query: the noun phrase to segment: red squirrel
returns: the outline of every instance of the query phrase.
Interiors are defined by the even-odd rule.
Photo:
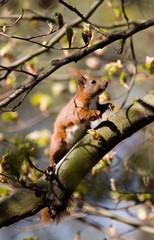
[[[81,70],[77,70],[76,68],[70,68],[69,70],[73,76],[77,77],[78,83],[76,93],[74,97],[70,99],[70,100],[62,109],[59,113],[55,121],[49,149],[50,165],[51,169],[61,160],[76,142],[84,136],[88,128],[90,128],[90,122],[95,120],[101,117],[102,113],[108,108],[108,104],[100,105],[97,97],[106,89],[108,82],[97,78],[90,78],[85,72]],[[42,216],[41,218],[42,222],[48,222],[51,218],[47,207],[42,212]]]

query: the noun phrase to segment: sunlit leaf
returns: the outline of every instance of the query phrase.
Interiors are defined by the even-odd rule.
[[[123,67],[123,66],[120,60],[117,60],[117,62],[111,62],[105,65],[104,69],[107,70],[110,75],[114,74],[115,73],[120,69]]]
[[[49,27],[50,31],[49,29],[50,34],[54,29],[53,24],[52,22],[48,20],[47,23]]]
[[[13,46],[12,48],[13,43],[11,42],[10,42],[6,44],[0,49],[0,55],[1,57],[12,58],[13,54]]]
[[[122,18],[122,12],[121,7],[118,6],[114,8],[114,10],[115,16],[117,20],[121,20]]]
[[[5,86],[8,88],[11,88],[14,84],[16,80],[16,77],[14,73],[10,73],[7,78],[5,82]]]
[[[9,195],[9,190],[7,188],[1,187],[0,188],[0,197],[4,197],[8,195]]]
[[[18,112],[3,112],[5,113],[1,113],[3,114],[1,115],[3,120],[8,121],[16,121],[18,118]]]
[[[86,45],[90,42],[92,35],[91,27],[90,24],[84,23],[83,25],[82,38],[84,42]]]
[[[123,70],[120,75],[120,82],[124,87],[128,89],[129,87],[127,84],[127,76],[125,72]]]
[[[154,57],[148,57],[147,55],[146,60],[145,66],[146,68],[150,73],[150,74],[154,74]]]
[[[111,99],[109,93],[106,91],[103,92],[103,93],[99,95],[99,103],[102,104],[106,101],[109,101]]]
[[[40,92],[38,92],[34,94],[30,97],[30,101],[32,105],[37,106],[39,107],[40,111],[45,111],[51,106],[52,100],[50,95],[44,94]]]

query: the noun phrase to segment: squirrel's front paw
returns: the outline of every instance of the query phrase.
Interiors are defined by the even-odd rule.
[[[99,110],[96,110],[95,113],[96,118],[101,117],[102,114],[101,113]]]
[[[99,110],[95,110],[93,115],[91,119],[92,121],[97,119],[101,117],[102,114],[101,113]]]

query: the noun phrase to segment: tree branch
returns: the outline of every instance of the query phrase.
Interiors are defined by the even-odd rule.
[[[140,99],[134,103],[112,115],[108,120],[101,123],[96,129],[97,137],[88,134],[76,144],[62,160],[57,164],[55,169],[56,179],[51,184],[47,181],[40,179],[34,186],[34,191],[26,189],[17,190],[13,195],[4,198],[0,200],[0,227],[6,226],[19,220],[34,214],[45,207],[45,192],[46,190],[48,203],[58,214],[60,208],[66,205],[70,197],[80,182],[95,164],[107,153],[114,147],[122,141],[130,136],[150,123],[154,121],[154,91],[152,91],[142,99]]]
[[[122,32],[109,35],[105,40],[103,40],[96,44],[92,46],[88,47],[84,50],[73,54],[65,58],[58,60],[60,59],[54,60],[52,62],[52,66],[48,69],[41,73],[36,77],[32,78],[34,79],[30,81],[26,84],[18,89],[13,93],[9,96],[0,102],[0,108],[4,108],[5,107],[19,96],[30,89],[32,89],[40,82],[58,69],[63,66],[67,64],[72,62],[76,62],[98,49],[101,49],[108,45],[110,45],[109,44],[121,39],[126,39],[140,31],[141,31],[150,27],[153,25],[154,25],[154,18],[152,19],[147,21],[143,23],[138,25],[135,27]]]

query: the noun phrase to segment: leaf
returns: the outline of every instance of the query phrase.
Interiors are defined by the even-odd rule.
[[[107,70],[108,70],[109,75],[111,75],[115,73],[120,69],[123,67],[123,66],[120,60],[117,60],[117,62],[111,62],[105,65],[104,69]]]
[[[34,177],[34,172],[33,170],[28,163],[27,159],[31,159],[34,160],[35,155],[38,151],[37,145],[36,145],[29,140],[27,141],[28,140],[21,141],[18,137],[14,137],[12,140],[14,147],[7,151],[7,154],[2,155],[1,160],[1,165],[2,173],[14,179],[22,181],[22,182],[27,180],[33,180],[35,178],[37,178],[38,172],[37,172]],[[20,184],[15,181],[7,179],[12,186],[20,186],[18,185]],[[33,179],[31,178],[32,174],[33,174]]]
[[[121,7],[118,6],[114,8],[114,10],[115,16],[117,20],[122,20],[122,12]]]
[[[5,86],[8,88],[11,88],[16,81],[16,77],[14,73],[10,73],[5,82]]]
[[[9,195],[9,190],[7,188],[1,187],[0,188],[0,197],[4,197]]]
[[[92,36],[92,33],[90,24],[85,23],[84,25],[83,23],[83,27],[82,38],[83,40],[86,45],[89,44],[90,41]]]
[[[40,107],[39,108],[41,112],[42,110],[42,112],[47,110],[50,106],[52,102],[52,100],[50,96],[51,95],[44,94],[40,92],[38,92],[34,94],[30,97],[30,101],[32,105]]]
[[[48,20],[47,23],[49,27],[50,30],[49,31],[50,33],[53,32],[54,29],[53,26],[52,22]]]
[[[84,32],[82,32],[82,38],[85,44],[88,44],[89,43],[89,39],[88,35]]]
[[[5,112],[3,113],[2,114],[2,119],[6,121],[16,121],[18,118],[18,112]]]
[[[120,75],[120,82],[124,87],[128,89],[129,87],[127,83],[127,76],[125,72],[123,70]]]
[[[64,23],[62,14],[58,12],[57,13],[56,11],[54,15],[56,19],[59,26],[59,29],[63,27]]]
[[[69,48],[71,48],[73,36],[74,35],[73,30],[70,26],[67,26],[65,33],[69,44]]]
[[[146,61],[145,65],[146,69],[151,73],[149,74],[154,74],[154,57],[150,57],[148,56],[146,57]]]

